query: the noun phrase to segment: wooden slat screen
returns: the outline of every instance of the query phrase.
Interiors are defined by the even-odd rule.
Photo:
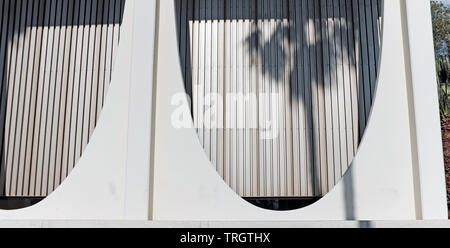
[[[110,82],[112,65],[120,37],[120,26],[125,0],[2,0],[0,4],[0,92],[1,106],[0,113],[1,147],[0,196],[15,197],[47,196],[65,179],[77,162],[86,146],[98,120]]]
[[[187,92],[192,100],[192,112],[200,140],[207,154],[222,177],[242,197],[313,197],[322,196],[331,190],[345,173],[355,154],[366,126],[375,92],[381,41],[382,0],[175,0],[176,4],[180,57]],[[276,138],[267,139],[266,121],[277,127]],[[201,114],[212,110],[219,114],[207,119]],[[242,99],[228,97],[229,93],[239,94],[251,97]]]

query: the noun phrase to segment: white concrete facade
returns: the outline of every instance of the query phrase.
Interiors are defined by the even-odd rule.
[[[431,33],[431,20],[428,0],[409,1],[403,0],[384,1],[384,23],[381,64],[375,101],[371,118],[361,145],[349,171],[333,190],[317,203],[303,209],[281,212],[260,209],[241,199],[219,176],[204,153],[194,129],[176,129],[171,123],[171,115],[178,106],[171,105],[172,95],[184,92],[183,81],[178,62],[174,1],[140,0],[127,0],[122,28],[123,34],[109,92],[101,118],[90,143],[80,162],[68,178],[54,193],[38,204],[26,209],[11,211],[0,211],[0,220],[135,220],[148,221],[301,221],[384,220],[444,220],[448,218],[446,206],[444,169],[439,128],[439,116]]]

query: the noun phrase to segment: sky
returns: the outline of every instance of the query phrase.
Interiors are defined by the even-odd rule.
[[[438,0],[445,3],[449,5],[450,5],[450,0]]]

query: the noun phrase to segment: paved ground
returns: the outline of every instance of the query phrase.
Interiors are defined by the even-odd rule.
[[[450,118],[445,118],[442,122],[443,141],[444,151],[444,157],[446,170],[447,188],[447,197],[449,208],[449,217],[450,215]]]

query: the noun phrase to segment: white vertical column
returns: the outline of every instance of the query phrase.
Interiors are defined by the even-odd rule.
[[[153,87],[154,67],[155,38],[156,36],[157,0],[134,0],[134,15],[132,59],[131,67],[128,136],[128,153],[126,175],[125,204],[125,218],[135,220],[148,220],[150,217],[150,209],[151,145]]]
[[[407,36],[403,43],[409,50],[410,69],[410,76],[412,87],[412,101],[410,101],[414,110],[412,127],[415,135],[416,147],[412,147],[417,151],[416,190],[416,196],[420,202],[420,210],[418,218],[426,220],[439,219],[447,219],[448,215],[447,210],[446,191],[444,175],[443,153],[440,126],[438,98],[433,41],[430,5],[430,1],[426,0],[410,1],[404,1],[404,6]]]

